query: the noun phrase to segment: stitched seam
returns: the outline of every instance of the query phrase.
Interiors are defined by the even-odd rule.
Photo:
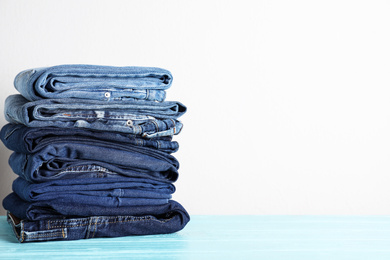
[[[78,166],[70,166],[66,168],[62,171],[59,173],[74,172],[89,172],[106,173],[113,173],[115,172],[111,171],[104,167],[100,166],[92,165],[93,166],[87,165],[82,165]]]
[[[21,225],[21,233],[22,235],[21,242],[23,242],[25,238],[24,234],[25,236],[25,232],[23,231],[24,229],[24,225],[22,220]]]
[[[151,217],[150,216],[147,216],[143,217],[134,217],[137,221],[137,219],[140,220],[151,219]],[[64,222],[64,220],[50,220],[51,223],[62,222]],[[86,226],[84,225],[89,225],[89,220],[84,222],[88,222],[88,223],[82,224],[79,225]],[[134,221],[134,219],[132,220],[126,220],[123,222],[130,221]]]
[[[82,77],[81,78],[87,77],[100,78],[112,77],[113,78],[117,77],[122,78],[128,78],[132,79],[145,78],[159,79],[162,77],[166,77],[170,78],[169,74],[164,72],[157,72],[153,71],[151,72],[147,71],[143,72],[133,72],[129,74],[128,72],[119,72],[111,73],[92,71],[95,69],[93,68],[88,68],[87,67],[86,72],[80,72],[80,68],[76,68],[71,72],[62,72],[54,70],[50,72],[49,71],[50,77],[50,78],[54,78],[57,76]],[[26,71],[25,73],[29,72],[30,71],[35,71],[35,69],[31,69],[33,70]],[[167,84],[162,84],[165,85]]]
[[[20,237],[18,234],[14,225],[12,225],[13,227],[14,232],[19,239]]]
[[[13,129],[11,130],[13,131],[8,132],[6,136],[3,138],[7,140],[13,133],[19,129],[20,128],[15,128]]]
[[[90,230],[91,223],[92,217],[89,221],[88,226],[88,231],[86,237],[87,238],[89,238]],[[78,226],[85,226],[85,224],[83,225],[75,225]],[[67,226],[65,226],[60,227],[63,228]]]
[[[130,222],[145,221],[150,220],[162,223],[165,223],[173,219],[173,217],[168,219],[167,219],[163,221],[157,219],[149,218],[143,218],[130,220],[116,221],[102,222],[102,224],[108,224],[123,223]],[[51,228],[61,228],[74,227],[78,227],[90,225],[91,224],[80,224],[78,225],[70,225],[72,226],[67,225],[51,226]],[[60,222],[58,221],[52,221],[55,222]]]
[[[95,222],[94,229],[93,233],[91,237],[92,239],[95,235],[95,233],[97,229],[97,223],[98,219],[96,217]]]
[[[54,237],[59,235],[63,237],[65,237],[64,234],[64,232],[58,231],[59,232],[54,232],[50,234],[42,234],[42,235],[40,234],[28,236],[28,238],[32,238],[47,237]]]
[[[134,114],[128,114],[120,115],[114,116],[116,115],[110,115],[102,117],[98,117],[98,115],[82,114],[72,115],[67,113],[63,113],[62,116],[70,117],[74,117],[78,118],[79,117],[93,118],[106,119],[104,118],[118,119],[129,120],[123,117],[130,116],[134,117]],[[135,121],[140,120],[149,120],[153,119],[148,117],[146,118],[132,118],[131,120]]]
[[[10,215],[9,217],[11,220],[13,224],[14,225],[11,225],[14,231],[14,232],[18,239],[21,237],[19,236],[17,231],[16,230],[16,225],[14,221]],[[21,232],[23,232],[22,229]]]
[[[154,119],[152,122],[155,126],[155,129],[158,133],[159,129],[159,128],[157,123]]]

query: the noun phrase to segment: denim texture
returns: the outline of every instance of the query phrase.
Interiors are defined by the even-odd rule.
[[[69,218],[49,219],[33,221],[19,219],[9,212],[7,214],[7,222],[11,225],[16,236],[19,242],[49,241],[54,240],[73,240],[94,238],[103,237],[115,237],[135,235],[146,235],[174,233],[183,229],[190,219],[188,214],[180,204],[176,203],[172,203],[167,211],[163,212],[152,212],[146,215],[129,215],[107,216],[90,216],[82,218]]]
[[[168,153],[173,153],[177,151],[179,147],[178,142],[172,140],[172,136],[167,136],[145,139],[138,135],[129,134],[117,132],[101,131],[95,131],[86,129],[72,128],[65,129],[54,127],[27,127],[21,124],[13,124],[9,123],[2,127],[0,134],[0,138],[7,148],[13,151],[26,154],[34,153],[46,146],[54,143],[63,141],[67,142],[88,140],[89,141],[98,140],[107,141],[113,144],[132,145],[153,148]]]
[[[174,200],[170,200],[166,203],[158,205],[147,205],[127,206],[109,207],[98,205],[90,205],[87,207],[76,202],[66,203],[60,200],[51,200],[28,202],[20,198],[16,193],[12,192],[3,200],[3,207],[19,218],[32,221],[48,219],[57,219],[67,217],[83,217],[99,215],[102,216],[109,216],[132,215],[139,216],[153,214],[161,214],[174,208],[183,208],[180,204]]]
[[[149,178],[162,181],[173,182],[177,180],[178,174],[179,162],[172,155],[149,148],[145,147],[137,147],[130,145],[121,145],[99,140],[87,141],[87,140],[74,142],[66,141],[56,142],[45,146],[38,151],[32,154],[26,154],[14,152],[9,159],[9,164],[14,172],[25,179],[31,182],[41,182],[55,179],[66,178],[89,178],[102,176],[125,176],[143,178]]]
[[[89,99],[105,101],[125,101],[139,99],[161,101],[165,99],[165,90],[171,86],[172,80],[172,76],[170,72],[164,69],[148,67],[120,67],[76,64],[78,65],[61,65],[50,67],[30,69],[20,72],[16,77],[14,81],[15,88],[27,99],[31,101],[42,99],[57,99],[68,98]]]
[[[90,179],[70,179],[50,181],[37,184],[31,183],[20,177],[13,182],[12,189],[19,197],[26,201],[56,200],[55,199],[67,200],[71,199],[85,204],[96,205],[96,199],[100,204],[104,197],[109,197],[115,199],[120,203],[126,198],[164,199],[170,199],[175,190],[175,186],[170,184],[147,179],[124,178],[98,179],[94,178]],[[111,203],[106,206],[112,206]]]
[[[9,159],[9,165],[19,177],[13,182],[12,191],[3,201],[3,206],[7,211],[7,218],[19,242],[59,240],[72,240],[101,237],[114,237],[135,235],[165,234],[180,231],[190,220],[188,213],[180,204],[170,199],[176,188],[173,184],[178,178],[179,161],[171,154],[180,148],[177,142],[172,141],[172,136],[181,133],[183,124],[178,120],[188,109],[178,101],[165,101],[167,89],[172,85],[172,74],[167,70],[149,67],[120,67],[89,65],[62,65],[51,67],[29,69],[17,74],[13,84],[20,94],[12,95],[5,100],[4,116],[9,123],[0,130],[0,138],[7,148],[13,151]]]
[[[162,102],[142,101],[120,102],[112,102],[108,103],[103,101],[87,100],[78,101],[74,99],[44,99],[30,102],[21,95],[17,94],[6,97],[4,112],[6,120],[11,123],[22,124],[31,127],[45,127],[50,126],[64,128],[85,128],[104,131],[110,131],[137,134],[141,134],[145,137],[148,138],[178,134],[184,125],[176,119],[186,112],[186,107],[179,102],[167,101]]]

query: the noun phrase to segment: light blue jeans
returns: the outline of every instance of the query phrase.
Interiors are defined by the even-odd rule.
[[[51,67],[30,69],[20,72],[16,77],[14,81],[15,88],[27,99],[31,101],[43,99],[50,99],[73,98],[98,100],[107,102],[114,101],[125,101],[137,99],[161,101],[165,99],[165,90],[171,86],[172,76],[170,72],[164,69],[147,67],[121,67],[90,65],[61,65]]]
[[[161,136],[170,136],[179,133],[184,125],[176,119],[186,113],[186,107],[179,102],[168,101],[160,102],[145,101],[113,102],[108,103],[103,101],[66,99],[46,99],[30,102],[21,95],[17,94],[6,97],[5,106],[5,117],[8,122],[23,124],[30,127],[42,127],[51,126],[65,128],[71,128],[76,127],[107,131],[121,132],[133,134],[141,134],[146,138],[151,138]]]

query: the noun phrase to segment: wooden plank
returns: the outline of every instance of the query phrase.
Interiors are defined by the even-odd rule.
[[[58,259],[68,259],[73,256],[79,258],[130,258],[153,259],[390,259],[390,217],[384,216],[194,216],[185,229],[177,233],[168,235],[140,236],[113,238],[104,238],[69,241],[27,243],[21,244],[15,239],[11,229],[3,216],[0,219],[0,259],[23,258],[36,259],[46,256]]]

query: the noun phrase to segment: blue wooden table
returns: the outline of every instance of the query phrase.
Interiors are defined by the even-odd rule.
[[[0,259],[71,259],[89,258],[114,259],[122,258],[131,259],[266,259],[308,259],[312,260],[319,259],[362,259],[367,260],[390,259],[390,217],[384,216],[193,216],[190,222],[185,229],[177,233],[168,235],[142,236],[114,238],[102,238],[71,241],[29,243],[21,244],[17,242],[4,216],[0,220]]]

